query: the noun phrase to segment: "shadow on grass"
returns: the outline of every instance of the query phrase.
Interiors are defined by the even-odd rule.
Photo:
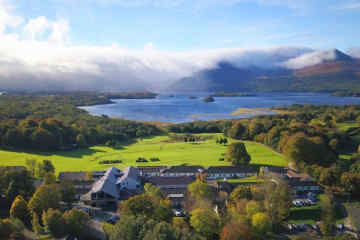
[[[301,221],[312,220],[316,222],[321,220],[321,212],[320,208],[309,208],[301,209],[303,208],[300,208],[296,209],[292,209],[290,215],[289,220],[296,221]]]
[[[77,149],[66,151],[43,152],[37,151],[22,150],[6,149],[0,149],[2,150],[14,153],[25,154],[35,154],[45,158],[51,156],[55,155],[58,156],[73,158],[82,158],[83,156],[92,155],[99,152],[105,152],[105,151],[97,149],[85,148],[80,148],[82,149]]]

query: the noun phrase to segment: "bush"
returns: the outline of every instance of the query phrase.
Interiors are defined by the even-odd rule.
[[[148,160],[146,158],[140,157],[135,161],[138,162],[148,162]]]
[[[155,162],[160,161],[160,159],[158,158],[150,158],[150,161]]]
[[[122,160],[102,160],[104,161],[100,161],[99,164],[119,164],[123,162]]]

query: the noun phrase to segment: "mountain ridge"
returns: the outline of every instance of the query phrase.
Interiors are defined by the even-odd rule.
[[[360,89],[360,59],[353,58],[337,49],[318,53],[325,56],[319,63],[297,69],[291,69],[279,66],[271,69],[252,66],[240,68],[229,62],[219,62],[216,67],[198,72],[189,77],[183,78],[179,80],[170,86],[170,90],[181,91],[244,91],[248,92],[255,91],[328,91]]]

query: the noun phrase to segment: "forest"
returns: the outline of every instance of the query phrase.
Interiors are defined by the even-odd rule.
[[[93,93],[73,93],[71,94],[59,94],[51,95],[29,94],[22,95],[14,94],[4,94],[0,96],[0,146],[5,149],[27,149],[43,151],[70,150],[76,147],[83,147],[100,144],[104,144],[110,141],[128,141],[134,138],[145,137],[155,135],[160,133],[160,129],[155,126],[121,119],[112,119],[105,116],[92,116],[85,111],[78,108],[77,106],[106,103],[109,99]]]

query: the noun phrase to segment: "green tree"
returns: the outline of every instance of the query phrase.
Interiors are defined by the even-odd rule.
[[[248,129],[249,127],[249,135],[250,139],[252,139],[257,135],[264,131],[264,125],[260,123],[257,119],[252,119],[250,123]]]
[[[146,224],[146,222],[144,218],[137,218],[134,216],[123,214],[119,220],[114,226],[109,234],[109,236],[110,240],[116,240],[120,239],[125,240],[140,240],[146,233],[146,229],[144,234],[140,232],[144,229],[142,228],[147,229],[145,222]]]
[[[249,201],[246,206],[247,217],[250,219],[252,219],[253,216],[258,213],[261,212],[261,207],[259,203],[255,201]]]
[[[76,190],[74,186],[71,181],[64,181],[60,183],[60,190],[62,198],[62,201],[66,203],[70,206],[71,206],[71,204],[74,200],[76,196]]]
[[[201,200],[213,201],[215,198],[215,192],[213,188],[208,184],[198,179],[197,180],[188,186],[188,190],[190,197],[198,201]]]
[[[220,223],[219,218],[216,214],[212,209],[207,209],[197,208],[191,212],[190,224],[195,230],[197,232],[208,239],[214,239],[219,232]]]
[[[335,209],[334,200],[332,194],[333,193],[328,192],[327,191],[321,200],[321,221],[320,228],[322,233],[326,236],[331,235],[335,227],[335,221],[336,223],[335,216]]]
[[[13,202],[10,209],[10,216],[13,218],[17,218],[21,220],[24,224],[29,226],[31,219],[31,214],[28,208],[27,203],[21,195],[18,195]]]
[[[36,171],[37,161],[34,159],[27,159],[26,161],[26,165],[28,170],[31,174],[34,178],[35,177]]]
[[[46,172],[43,176],[43,184],[48,185],[52,184],[56,184],[56,177],[54,173],[52,172]]]
[[[28,205],[30,210],[41,216],[42,212],[46,211],[51,208],[54,209],[58,209],[61,199],[61,193],[56,185],[43,185],[39,187],[30,200]]]
[[[39,178],[43,178],[47,173],[55,173],[55,168],[51,161],[47,160],[43,160],[43,162],[39,162],[37,168],[37,175]]]
[[[0,239],[9,239],[10,236],[15,230],[13,225],[9,219],[0,219]]]
[[[43,229],[41,225],[40,224],[39,217],[37,213],[33,212],[32,213],[32,220],[31,222],[33,231],[37,234],[39,234],[43,233]]]
[[[271,225],[270,218],[264,213],[256,213],[252,218],[252,225],[255,231],[258,235],[261,235],[271,231]]]
[[[78,134],[76,137],[76,141],[80,148],[81,147],[85,147],[87,146],[87,142],[85,136],[82,134]]]
[[[63,216],[65,220],[66,226],[66,231],[67,233],[77,237],[80,238],[86,234],[86,230],[88,229],[88,225],[90,220],[90,218],[88,214],[80,210],[76,209],[72,209],[72,210],[65,212]]]
[[[141,194],[143,195],[137,195],[128,199],[128,200],[124,201],[120,204],[119,211],[123,214],[131,215],[136,216],[143,216],[147,218],[152,218],[154,213],[155,208],[154,203],[152,197],[151,197],[146,194]]]
[[[242,122],[236,122],[231,128],[228,133],[228,136],[234,139],[242,139],[246,138],[246,133],[247,129],[240,123]]]
[[[66,230],[65,221],[62,214],[59,210],[48,209],[47,211],[43,213],[42,217],[43,223],[47,232],[48,232],[55,238],[60,238],[65,236],[66,234]]]
[[[235,203],[242,199],[248,199],[248,200],[252,199],[252,195],[251,192],[250,187],[242,185],[239,185],[234,189],[230,195],[230,200],[234,203]]]
[[[248,153],[244,144],[245,143],[238,142],[237,143],[233,143],[228,146],[226,156],[227,161],[231,162],[234,166],[235,165],[249,164],[251,160],[251,156]]]
[[[144,238],[144,240],[177,240],[176,231],[172,226],[171,224],[164,222],[159,222],[152,230],[148,231]]]

